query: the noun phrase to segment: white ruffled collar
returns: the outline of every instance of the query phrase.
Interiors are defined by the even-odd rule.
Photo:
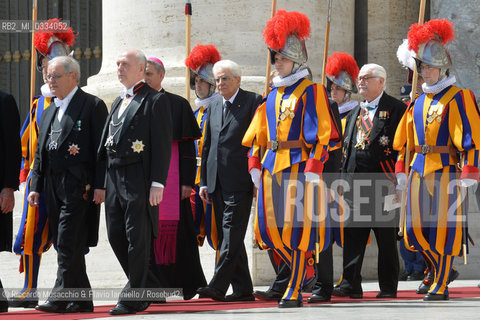
[[[348,112],[354,108],[358,105],[358,102],[354,100],[352,100],[345,103],[339,107],[339,113],[342,114]]]
[[[286,77],[282,78],[279,76],[274,77],[272,80],[274,86],[277,87],[290,86],[294,84],[300,80],[300,79],[305,78],[309,75],[308,69],[303,69]]]
[[[200,98],[195,99],[195,103],[197,107],[201,107],[203,106],[207,107],[215,98],[219,97],[219,93],[214,93],[214,94],[209,97],[208,97],[204,99],[198,99]]]
[[[455,76],[451,76],[441,80],[435,84],[431,86],[429,86],[425,83],[422,84],[422,88],[424,93],[428,93],[437,94],[446,88],[452,85],[456,82],[456,80]]]
[[[47,97],[45,98],[54,97],[54,96],[51,92],[48,84],[46,83],[41,86],[41,90],[42,96]]]

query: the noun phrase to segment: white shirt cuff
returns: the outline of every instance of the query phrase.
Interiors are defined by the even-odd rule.
[[[160,187],[164,188],[164,185],[158,182],[152,181],[151,187]]]

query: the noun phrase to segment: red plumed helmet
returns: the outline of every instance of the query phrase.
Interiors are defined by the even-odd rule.
[[[348,91],[354,90],[355,86],[355,81],[357,77],[359,72],[359,68],[354,58],[350,54],[343,52],[335,52],[328,58],[326,68],[326,76],[333,82]],[[342,75],[342,73],[347,73],[350,79],[345,79],[345,75]]]
[[[408,33],[409,49],[418,52],[419,48],[419,45],[427,42],[431,40],[435,40],[439,41],[443,46],[452,40],[455,39],[455,35],[453,27],[453,23],[445,19],[435,19],[427,22],[421,25],[417,23],[411,25],[410,30]]]
[[[210,91],[209,96],[213,94],[215,91],[216,86],[213,71],[213,65],[217,62],[221,60],[220,53],[214,45],[196,45],[192,50],[189,55],[185,60],[185,64],[190,70],[190,88],[195,91],[195,77],[199,76],[202,79],[210,84]]]
[[[207,63],[214,64],[220,60],[221,60],[221,56],[217,49],[214,45],[196,45],[192,50],[187,58],[186,57],[185,64],[186,66],[193,70],[197,70],[201,66]]]
[[[407,36],[408,37],[409,49],[414,51],[418,54],[416,58],[417,64],[423,62],[431,66],[442,69],[448,69],[451,65],[451,60],[448,52],[444,46],[449,42],[456,38],[453,27],[453,23],[445,19],[433,19],[421,25],[416,23],[411,26]]]
[[[263,35],[266,44],[271,51],[282,54],[289,59],[297,63],[301,64],[306,62],[308,57],[305,46],[305,40],[310,37],[310,23],[308,17],[304,14],[296,11],[288,12],[280,8],[276,13],[267,23]],[[272,64],[274,61],[274,54],[272,54]]]
[[[45,32],[37,31],[34,35],[34,45],[37,50],[38,57],[37,62],[37,69],[41,70],[41,61],[44,56],[50,59],[59,56],[67,56],[70,52],[70,47],[75,43],[75,34],[70,26],[61,32],[51,32],[50,30],[54,31],[64,24],[60,19],[54,19],[49,19],[45,24]]]

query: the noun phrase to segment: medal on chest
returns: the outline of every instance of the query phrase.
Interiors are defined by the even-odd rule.
[[[78,144],[72,144],[74,143],[70,144],[68,150],[69,154],[74,156],[78,154],[80,150],[80,147],[79,149]]]
[[[141,140],[140,142],[137,138],[132,144],[131,148],[132,148],[134,152],[139,153],[140,153],[145,150],[144,149],[145,146]]]

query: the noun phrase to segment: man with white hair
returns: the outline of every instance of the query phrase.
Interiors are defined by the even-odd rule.
[[[96,161],[96,154],[105,120],[108,113],[105,103],[98,98],[85,92],[78,87],[80,76],[80,65],[73,57],[62,56],[49,60],[46,78],[52,94],[56,96],[53,102],[44,112],[40,123],[38,140],[28,199],[30,206],[38,206],[41,192],[45,191],[46,203],[50,230],[57,253],[58,267],[55,285],[47,301],[35,308],[40,311],[60,313],[89,312],[93,311],[89,280],[87,276],[84,256],[89,246],[95,246],[98,238],[99,205],[103,202],[105,193],[103,185],[105,176],[105,163]],[[61,298],[77,296],[88,298],[80,300]]]
[[[213,71],[218,90],[221,96],[211,102],[208,108],[201,166],[200,195],[203,201],[213,204],[218,233],[218,239],[220,247],[214,276],[207,287],[198,288],[197,292],[201,295],[220,301],[254,301],[252,282],[248,267],[247,255],[244,244],[244,239],[249,219],[253,196],[253,185],[248,170],[248,154],[249,148],[242,146],[242,140],[261,100],[260,95],[240,89],[241,73],[239,66],[235,62],[228,60],[219,60],[213,67]],[[225,297],[226,292],[231,283],[233,290],[233,294]]]
[[[358,90],[365,100],[358,106],[354,108],[348,116],[345,130],[343,174],[350,183],[350,190],[344,188],[346,200],[352,204],[350,212],[350,220],[345,222],[343,260],[343,279],[341,284],[334,290],[333,295],[340,296],[347,296],[358,299],[364,297],[361,285],[361,270],[366,246],[370,232],[373,228],[378,247],[378,275],[380,291],[376,298],[395,298],[397,294],[399,264],[396,243],[396,222],[392,215],[386,217],[383,208],[384,187],[388,186],[389,193],[394,193],[396,180],[394,174],[394,165],[397,155],[392,146],[396,129],[405,111],[406,107],[402,102],[390,96],[385,92],[386,80],[386,71],[382,66],[375,64],[366,64],[360,69],[357,81]],[[360,191],[355,186],[361,186]]]

